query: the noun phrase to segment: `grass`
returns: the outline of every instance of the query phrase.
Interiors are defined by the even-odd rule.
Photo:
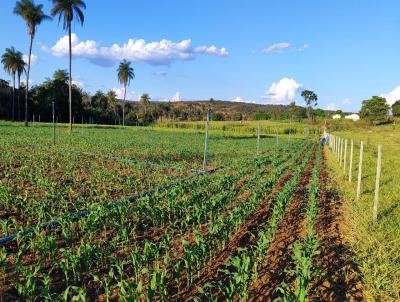
[[[369,127],[365,129],[357,128],[350,130],[334,131],[333,134],[346,138],[354,140],[353,180],[349,183],[343,171],[333,153],[328,152],[330,170],[335,177],[340,191],[347,202],[346,221],[348,225],[348,230],[345,234],[355,253],[365,281],[365,293],[368,301],[400,301],[400,295],[400,187],[400,171],[399,166],[400,160],[399,156],[400,148],[400,125],[385,125],[377,127]],[[377,158],[377,147],[380,143],[382,147],[382,169],[380,187],[378,214],[378,221],[373,223],[373,206]],[[364,143],[364,157],[362,170],[363,171],[360,200],[356,201],[356,189],[359,155],[359,148],[361,139]]]

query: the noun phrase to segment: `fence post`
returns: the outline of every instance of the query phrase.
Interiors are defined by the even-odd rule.
[[[362,169],[363,151],[363,141],[361,141],[360,148],[359,164],[358,171],[358,177],[357,188],[357,192],[356,199],[358,200],[360,195],[361,189],[361,185]]]
[[[337,152],[338,142],[338,138],[339,137],[335,136],[335,156],[337,159]]]
[[[376,177],[375,192],[374,202],[373,211],[373,219],[376,223],[378,214],[379,192],[380,183],[381,165],[381,145],[379,145],[378,148],[377,167]]]
[[[339,156],[340,144],[340,137],[337,137],[337,143],[336,150],[337,148],[336,153],[336,159],[339,160]]]
[[[53,144],[54,146],[56,142],[55,123],[55,104],[56,103],[52,102],[52,110],[53,126]]]
[[[35,114],[33,114],[32,126],[34,129],[35,125]]]
[[[347,147],[348,141],[346,138],[345,141],[344,151],[343,166],[343,171],[344,175],[346,174],[346,170],[347,158]]]
[[[260,141],[260,126],[258,123],[257,134],[257,155],[259,155]]]
[[[340,149],[339,162],[340,167],[342,166],[343,156],[343,140],[345,139],[341,138],[340,141],[341,141],[340,145]]]
[[[205,144],[204,152],[203,165],[203,171],[207,171],[208,153],[208,147],[209,133],[208,135],[209,129],[209,125],[210,119],[211,109],[209,106],[207,113],[206,131]]]
[[[353,139],[351,139],[350,153],[349,164],[349,172],[348,181],[351,182],[352,178],[352,170],[353,154]]]

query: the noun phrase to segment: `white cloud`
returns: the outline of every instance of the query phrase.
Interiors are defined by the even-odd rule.
[[[229,55],[229,53],[226,48],[218,48],[215,46],[208,46],[210,47],[204,46],[200,46],[195,48],[195,52],[204,54],[213,55],[220,57],[224,57]]]
[[[241,97],[237,96],[237,97],[230,101],[233,102],[244,102],[244,101]]]
[[[283,42],[279,43],[275,43],[264,49],[263,51],[267,53],[282,53],[283,51],[291,46],[291,44],[286,42]]]
[[[154,65],[167,65],[179,60],[183,61],[195,59],[197,54],[214,55],[212,56],[223,57],[228,55],[228,51],[224,48],[218,48],[215,46],[205,46],[193,47],[190,39],[175,42],[165,39],[159,41],[146,43],[144,39],[129,39],[127,43],[121,45],[117,44],[108,47],[100,46],[96,41],[92,40],[80,41],[77,35],[73,33],[71,39],[73,56],[76,57],[86,58],[96,64],[104,66],[109,66],[114,64],[123,59],[143,62]],[[67,56],[69,51],[68,36],[64,36],[58,40],[54,46],[50,48],[42,47],[43,50],[51,52],[55,56]]]
[[[159,70],[155,72],[154,71],[153,75],[160,76],[166,76],[167,75],[167,71],[163,70]]]
[[[133,91],[126,90],[126,100],[129,101],[138,101],[139,99],[139,95]],[[119,88],[114,87],[112,90],[116,93],[117,98],[123,100],[124,96],[124,88],[121,87]]]
[[[231,102],[237,102],[252,103],[257,103],[254,101],[247,101],[242,98],[238,96],[237,97],[231,100]]]
[[[34,55],[35,54],[31,54],[31,64],[35,64],[38,60],[38,56]],[[28,64],[28,60],[29,56],[28,54],[23,54],[23,59],[26,64]]]
[[[181,102],[181,96],[179,91],[177,91],[173,97],[171,99],[172,102]]]
[[[350,99],[346,98],[344,99],[340,102],[344,105],[350,105],[352,103]]]
[[[300,52],[304,51],[305,49],[309,48],[309,45],[308,44],[304,44],[303,46],[298,48],[297,50]]]
[[[29,85],[30,87],[35,84],[35,80],[31,79],[29,79]],[[21,79],[21,83],[24,87],[26,84],[26,77],[25,79]]]
[[[388,93],[385,93],[381,95],[382,97],[386,98],[387,102],[389,105],[393,105],[397,100],[400,100],[400,86],[397,86],[394,90]]]
[[[82,89],[85,87],[85,83],[78,77],[72,80],[72,84],[73,84]]]
[[[338,105],[337,107],[336,103],[329,103],[326,107],[325,109],[327,110],[334,111],[338,110]]]
[[[270,87],[266,92],[266,93],[262,98],[266,99],[268,103],[279,104],[286,104],[293,101],[296,94],[301,86],[301,85],[293,79],[289,78],[283,78],[276,82],[272,83]]]

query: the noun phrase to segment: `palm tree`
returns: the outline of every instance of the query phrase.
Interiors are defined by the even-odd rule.
[[[64,83],[68,83],[69,79],[69,75],[67,71],[68,70],[63,69],[59,69],[54,72],[53,77],[54,80],[59,81]]]
[[[23,56],[21,52],[18,52],[18,55],[16,65],[18,81],[18,86],[17,105],[17,117],[19,121],[21,117],[20,114],[21,113],[20,106],[20,99],[21,81],[21,75],[25,72],[26,74],[26,67],[25,69],[26,64],[23,58]]]
[[[82,26],[84,22],[84,15],[82,9],[86,9],[86,5],[83,0],[52,0],[53,4],[53,7],[51,11],[51,14],[53,17],[57,15],[59,16],[59,23],[63,18],[63,29],[68,31],[69,39],[69,128],[72,132],[72,52],[71,29],[72,22],[75,18]]]
[[[123,108],[123,126],[125,126],[125,108],[126,94],[126,90],[127,86],[129,86],[131,80],[134,79],[135,75],[134,73],[134,69],[129,65],[132,63],[124,59],[119,65],[118,70],[117,68],[118,75],[118,79],[119,83],[124,85],[124,96],[122,110]]]
[[[14,13],[22,17],[26,23],[28,28],[28,32],[30,37],[29,51],[28,58],[27,77],[26,81],[25,102],[25,126],[28,126],[28,100],[29,82],[30,70],[32,51],[32,46],[34,37],[36,33],[37,26],[41,24],[42,22],[51,18],[43,13],[43,4],[35,5],[34,0],[21,0],[16,2],[16,5],[14,9]]]
[[[151,99],[149,95],[150,94],[144,93],[140,98],[139,103],[142,108],[143,106],[145,116],[147,113],[147,109],[150,105],[150,99]]]
[[[9,74],[10,74],[13,80],[12,97],[12,120],[15,120],[15,82],[17,70],[18,53],[13,46],[10,48],[6,48],[5,52],[2,56],[2,60],[1,61],[3,65],[5,71]]]

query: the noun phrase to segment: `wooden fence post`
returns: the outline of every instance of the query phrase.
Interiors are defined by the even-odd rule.
[[[257,155],[259,155],[260,151],[259,153],[260,149],[259,151],[260,147],[260,126],[258,123],[257,134]]]
[[[206,130],[205,142],[204,149],[203,167],[203,171],[207,171],[208,169],[207,165],[208,163],[208,151],[209,131],[209,126],[211,114],[211,109],[209,106],[207,113]]]
[[[339,161],[339,165],[342,166],[343,156],[343,144],[344,140],[342,137],[341,140],[340,152]]]
[[[351,182],[352,178],[352,170],[353,154],[353,139],[351,139],[350,153],[349,164],[349,174],[348,181]]]
[[[381,165],[381,145],[379,145],[378,148],[377,167],[376,176],[375,193],[373,211],[373,219],[376,223],[378,214],[379,192],[380,183]]]
[[[348,142],[346,138],[345,141],[344,151],[343,166],[343,171],[344,175],[346,174],[346,170],[347,156],[347,146]]]
[[[360,196],[361,190],[361,185],[362,169],[363,151],[363,141],[361,141],[360,148],[359,162],[358,173],[357,191],[356,199],[358,200]]]

